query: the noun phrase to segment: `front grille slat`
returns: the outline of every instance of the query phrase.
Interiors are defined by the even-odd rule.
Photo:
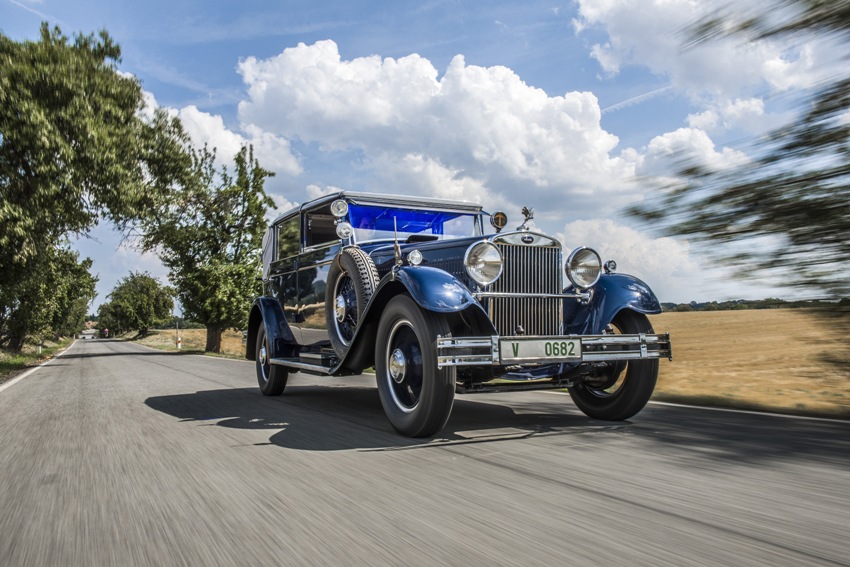
[[[495,244],[499,247],[504,259],[504,269],[503,276],[491,286],[489,291],[520,294],[543,293],[557,294],[562,292],[561,267],[561,250],[559,246],[521,245],[496,241]],[[518,326],[522,326],[526,335],[558,335],[561,328],[562,298],[540,298],[519,297],[515,298],[490,298],[490,315],[495,327],[501,335],[511,336],[516,334]]]

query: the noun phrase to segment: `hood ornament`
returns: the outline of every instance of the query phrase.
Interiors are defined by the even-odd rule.
[[[534,208],[523,207],[522,212],[524,217],[524,221],[521,225],[517,227],[517,230],[522,230],[526,231],[531,229],[527,226],[528,222],[534,218]]]

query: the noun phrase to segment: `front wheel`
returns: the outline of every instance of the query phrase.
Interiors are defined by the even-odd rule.
[[[455,390],[456,372],[454,367],[439,369],[437,365],[436,339],[438,335],[446,336],[450,333],[445,319],[433,313],[424,311],[408,296],[400,295],[391,300],[383,312],[377,332],[375,363],[377,384],[382,405],[391,424],[400,434],[412,437],[428,437],[437,433],[445,425],[452,408]]]
[[[256,345],[256,355],[255,359],[257,376],[259,387],[262,394],[268,396],[277,396],[281,395],[287,383],[288,377],[288,370],[281,366],[270,364],[271,353],[266,336],[265,325],[261,323],[258,333]]]
[[[654,390],[658,375],[659,363],[657,359],[619,361],[610,363],[604,373],[598,376],[589,377],[569,390],[571,396],[576,406],[584,413],[592,418],[612,421],[620,421],[628,419],[640,411],[649,400]],[[617,314],[610,326],[609,332],[616,334],[625,334],[654,333],[646,315],[627,310],[623,310]]]

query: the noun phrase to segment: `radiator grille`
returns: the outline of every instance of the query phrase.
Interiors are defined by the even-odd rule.
[[[529,294],[534,293],[557,294],[562,293],[562,267],[560,246],[521,245],[495,241],[504,258],[504,272],[488,291],[495,292]],[[527,335],[559,335],[561,330],[562,308],[562,298],[545,298],[522,297],[518,298],[489,298],[490,318],[501,336],[515,336],[520,325]]]

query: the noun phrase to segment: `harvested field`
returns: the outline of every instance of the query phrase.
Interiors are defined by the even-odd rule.
[[[652,316],[651,320],[656,332],[670,332],[673,340],[674,361],[662,360],[658,385],[654,396],[654,400],[850,418],[850,347],[844,339],[843,327],[812,312],[802,310],[779,309],[705,312],[675,312]],[[232,330],[223,333],[222,354],[239,358],[245,356],[240,333]],[[201,352],[205,344],[205,330],[180,330],[184,352]],[[176,334],[174,330],[156,331],[140,342],[154,347],[175,350]]]
[[[779,309],[705,312],[673,312],[650,317],[656,332],[671,332],[674,361],[662,361],[658,385],[653,399],[770,410],[785,412],[850,417],[850,352],[840,320],[831,319],[806,310]]]

